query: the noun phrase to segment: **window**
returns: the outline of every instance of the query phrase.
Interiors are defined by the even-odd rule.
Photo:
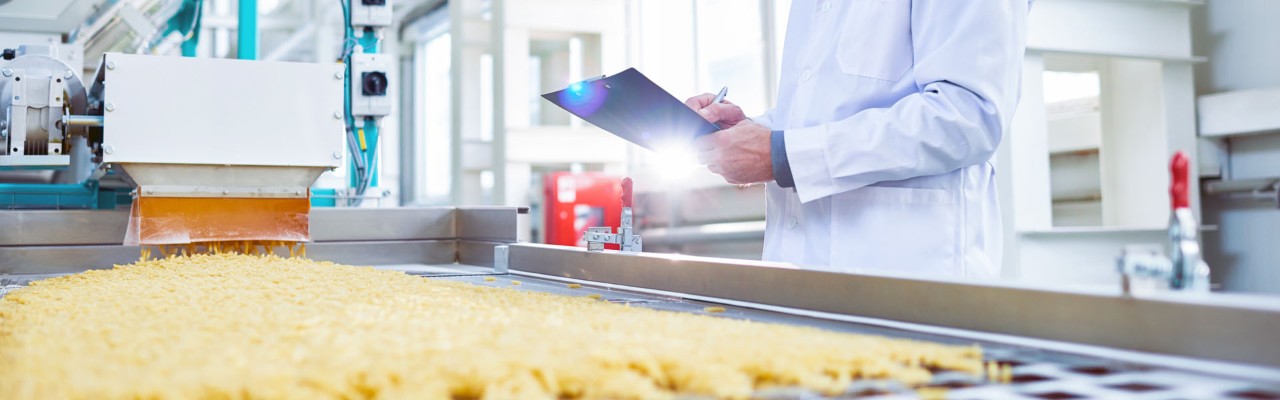
[[[451,126],[452,114],[450,68],[451,70],[451,37],[447,32],[419,44],[416,70],[421,74],[418,96],[421,101],[418,108],[420,118],[414,118],[417,123],[419,158],[423,164],[417,172],[418,179],[417,184],[419,202],[430,204],[450,204],[451,172]]]
[[[699,0],[696,4],[696,42],[697,70],[699,79],[697,91],[715,93],[723,86],[729,86],[729,99],[740,106],[749,115],[759,115],[772,105],[768,103],[766,86],[772,84],[773,78],[766,75],[765,45],[760,5],[759,1],[726,0]]]

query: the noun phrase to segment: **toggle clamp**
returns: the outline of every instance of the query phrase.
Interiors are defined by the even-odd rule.
[[[604,250],[605,244],[618,244],[622,252],[642,252],[642,238],[634,233],[632,203],[632,180],[626,177],[622,181],[622,209],[619,228],[617,233],[613,233],[613,227],[588,227],[583,238],[587,243],[588,251],[598,252]]]

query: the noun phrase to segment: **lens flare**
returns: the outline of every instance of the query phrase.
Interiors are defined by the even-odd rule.
[[[669,141],[654,144],[654,151],[650,159],[651,163],[664,179],[676,181],[683,180],[702,167],[698,161],[696,152],[690,143],[683,141]]]
[[[564,107],[576,115],[583,117],[590,116],[602,106],[608,94],[600,81],[595,81],[591,82],[579,82],[571,84],[566,90],[561,91],[559,95],[561,103]]]

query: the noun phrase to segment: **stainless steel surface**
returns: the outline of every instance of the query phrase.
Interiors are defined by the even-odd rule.
[[[317,242],[336,241],[403,240],[448,239],[458,237],[455,233],[456,208],[448,207],[435,207],[433,208],[399,208],[377,209],[355,208],[313,208],[310,215],[312,240]]]
[[[315,208],[311,211],[313,243],[306,245],[309,258],[352,264],[375,265],[396,264],[448,264],[463,260],[466,264],[493,268],[493,247],[515,241],[517,207],[464,208],[435,207],[431,208],[364,209]],[[138,260],[140,248],[133,246],[121,246],[129,212],[122,211],[61,211],[44,210],[0,212],[0,246],[0,274],[30,274],[71,273],[93,268],[105,268]],[[464,231],[475,237],[492,237],[496,240],[473,240],[458,237],[457,231]]]
[[[507,244],[510,242],[498,242],[465,240],[459,240],[457,243],[457,258],[458,262],[464,264],[491,267],[495,266],[494,257],[494,247]]]
[[[1242,179],[1240,180],[1219,180],[1215,179],[1205,180],[1203,184],[1204,192],[1210,195],[1214,195],[1241,192],[1249,192],[1270,191],[1280,187],[1280,177],[1274,178]]]
[[[509,247],[506,245],[499,245],[493,247],[493,271],[499,273],[507,273],[509,270]]]
[[[301,199],[308,198],[308,186],[209,186],[187,185],[146,185],[138,186],[135,192],[136,197],[194,198],[297,198]]]
[[[116,244],[111,245],[55,246],[0,247],[0,276],[12,274],[42,274],[75,273],[90,269],[98,269],[109,268],[117,264],[127,264],[137,260],[140,254],[140,248],[136,246],[124,246]]]
[[[1182,293],[1160,293],[1135,297],[1121,295],[1120,290],[1066,289],[1010,283],[955,280],[947,281],[873,274],[852,275],[801,269],[783,264],[649,254],[596,253],[574,248],[529,244],[511,244],[510,253],[512,270],[800,309],[955,328],[1156,353],[1280,367],[1280,350],[1274,332],[1280,332],[1280,299],[1259,296]]]
[[[483,208],[424,207],[417,208],[312,208],[310,215],[312,240],[316,242],[391,240],[421,240],[467,238],[500,242],[513,242],[516,238],[516,215],[519,209],[497,207]],[[0,246],[118,244],[122,242],[128,221],[128,211],[110,210],[22,210],[0,212],[0,236]]]
[[[307,257],[313,259],[355,265],[418,264],[447,264],[456,262],[456,240],[427,240],[425,241],[386,241],[364,242],[332,242],[312,243],[307,245]]]
[[[183,197],[224,197],[221,191],[242,194],[255,188],[281,190],[293,196],[300,197],[306,194],[309,187],[327,168],[307,166],[232,165],[229,159],[227,164],[142,163],[122,162],[117,164],[125,169],[131,180],[143,189],[142,195],[148,195],[147,190],[152,191],[151,195],[162,197],[172,197],[177,193]],[[109,149],[116,145],[104,145],[104,154]],[[190,146],[200,147],[195,143],[186,143]],[[165,151],[155,147],[153,151]],[[117,152],[121,149],[114,147]]]
[[[0,225],[5,228],[0,230],[0,246],[65,245],[105,245],[122,243],[128,220],[128,211],[83,210],[16,210],[0,212]]]
[[[457,207],[456,238],[489,241],[513,242],[517,240],[517,216],[518,209],[507,207]]]

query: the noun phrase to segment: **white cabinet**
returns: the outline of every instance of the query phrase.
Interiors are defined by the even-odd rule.
[[[1168,162],[1173,153],[1182,151],[1193,157],[1198,157],[1192,65],[1204,60],[1191,54],[1190,9],[1201,4],[1195,1],[1039,0],[1032,6],[1021,103],[998,156],[1003,211],[1006,232],[1005,277],[1059,283],[1117,283],[1112,261],[1123,246],[1136,240],[1160,242],[1170,212]],[[1199,215],[1198,181],[1191,180],[1192,209]],[[1192,176],[1198,176],[1194,162]]]

